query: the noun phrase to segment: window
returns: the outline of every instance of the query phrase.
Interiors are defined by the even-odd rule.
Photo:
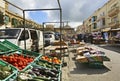
[[[34,30],[30,30],[31,38],[31,39],[35,39],[33,40],[38,39],[37,34],[38,33]]]
[[[103,18],[102,21],[102,25],[103,25],[107,24],[105,22],[105,18]]]
[[[29,34],[27,30],[26,30],[22,32],[20,38],[20,40],[25,40],[29,39]]]
[[[94,30],[95,29],[97,28],[97,24],[95,22],[93,25]]]
[[[6,16],[5,14],[4,19],[5,24],[9,24],[7,23],[10,22],[10,18],[7,14]]]
[[[20,32],[20,29],[1,29],[0,32],[0,39],[16,39],[18,36]]]
[[[93,16],[92,18],[92,22],[96,21],[97,20],[97,16]]]

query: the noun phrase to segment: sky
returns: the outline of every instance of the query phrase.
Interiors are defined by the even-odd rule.
[[[92,15],[93,12],[104,5],[105,3],[109,1],[110,0],[60,0],[60,4],[62,9],[62,20],[64,21],[68,21],[70,26],[74,28],[78,26],[79,25],[81,25],[83,21],[87,19],[90,15]],[[6,0],[18,6],[23,9],[44,9],[59,8],[57,2],[57,0]],[[26,18],[33,20],[38,23],[46,22],[50,22],[59,21],[59,10],[55,10],[57,11],[32,11],[28,12],[28,10],[25,14]],[[11,7],[9,7],[9,9],[21,15],[22,13],[23,12],[15,8]]]

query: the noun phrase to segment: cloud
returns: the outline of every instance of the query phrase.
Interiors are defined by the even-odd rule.
[[[74,27],[80,23],[80,24],[86,19],[96,10],[105,4],[108,0],[60,0],[60,2],[62,9],[62,15],[63,21],[67,21],[71,22],[69,24]],[[12,0],[7,0],[25,9],[30,8],[28,9],[35,8],[54,8],[58,7],[57,0],[28,0],[30,1],[26,0],[16,0],[18,1]],[[46,15],[48,19],[45,20],[52,21],[59,21],[59,17],[60,19],[59,14],[60,16],[59,11],[43,11],[48,15]],[[29,14],[28,12],[28,16],[29,18]]]
[[[74,23],[73,22],[81,23],[80,24],[86,19],[96,10],[104,5],[108,0],[91,0],[93,1],[89,0],[63,0],[59,1],[61,2],[63,17],[63,21],[70,21],[72,26],[74,27],[78,24]],[[54,19],[59,20],[59,14],[58,16],[57,12],[53,12],[49,13],[49,19]]]
[[[69,22],[71,23],[67,23],[73,28],[76,28],[77,26],[82,25],[82,22]]]

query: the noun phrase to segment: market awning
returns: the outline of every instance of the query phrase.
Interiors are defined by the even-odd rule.
[[[106,28],[102,29],[103,32],[107,32],[111,30],[111,28]]]
[[[96,32],[100,31],[100,29],[93,29],[92,32]]]
[[[115,28],[117,29],[111,29],[111,31],[120,31],[120,28]]]

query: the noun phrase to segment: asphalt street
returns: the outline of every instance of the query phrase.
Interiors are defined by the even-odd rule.
[[[67,62],[67,66],[63,67],[62,70],[62,81],[120,81],[120,46],[118,45],[119,46],[113,45],[91,45],[89,44],[90,47],[93,47],[106,53],[104,54],[111,59],[109,60],[111,61],[105,61],[104,64],[105,67],[100,69],[90,68],[85,65],[81,64],[74,59],[76,53],[73,50],[77,49],[75,48],[70,48],[69,51],[70,51],[69,53],[69,57],[65,57],[65,62]]]

